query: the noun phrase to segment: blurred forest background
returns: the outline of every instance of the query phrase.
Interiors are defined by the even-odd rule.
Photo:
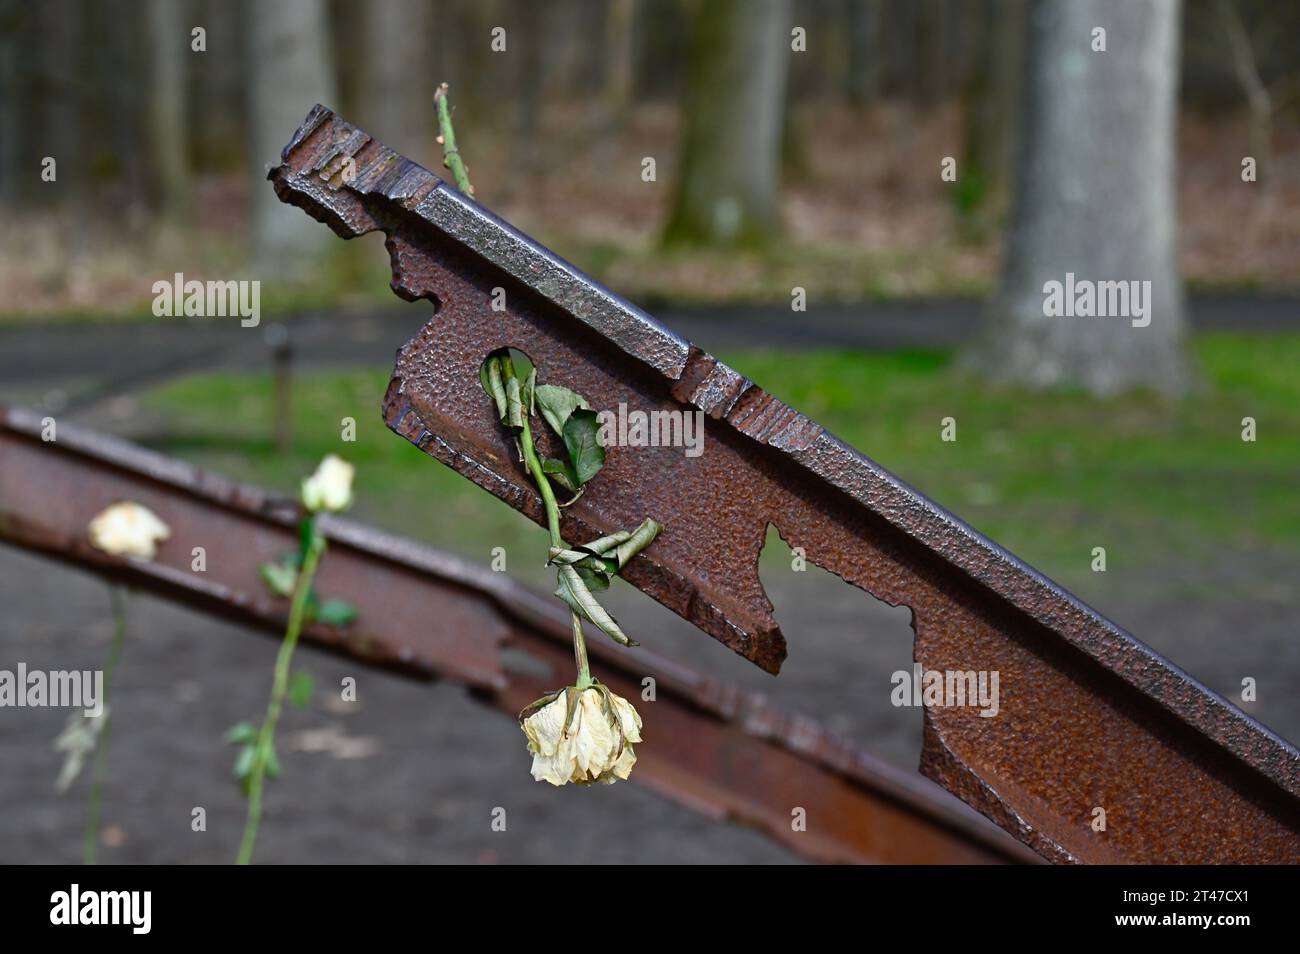
[[[544,4],[481,0],[284,0],[275,4],[201,0],[0,0],[0,193],[5,219],[0,307],[8,315],[138,312],[149,296],[140,274],[230,274],[275,240],[274,195],[260,180],[297,122],[319,100],[430,169],[440,169],[431,99],[438,82],[450,82],[459,137],[480,201],[639,303],[787,301],[796,284],[818,302],[986,293],[996,284],[1015,166],[1013,159],[1025,82],[1027,0],[716,0],[553,0]],[[1295,288],[1300,232],[1300,4],[1260,0],[1187,0],[1179,23],[1177,169],[1179,262],[1193,288]],[[274,305],[288,308],[336,300],[339,292],[385,295],[330,236],[291,215],[288,241],[309,246],[330,268],[264,289]],[[689,206],[721,179],[742,183],[745,195],[731,222],[713,222]],[[1257,187],[1240,188],[1240,161],[1247,154],[1260,160]],[[1104,121],[1077,134],[1117,144]],[[57,156],[57,184],[40,178],[44,156]],[[942,158],[957,160],[957,182],[940,180]],[[791,52],[790,29],[806,31],[806,52]],[[642,181],[643,158],[656,160],[656,182]],[[194,27],[203,28],[203,53],[191,48]],[[504,28],[504,50],[493,50],[495,27]]]

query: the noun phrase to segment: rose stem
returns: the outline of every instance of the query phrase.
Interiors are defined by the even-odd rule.
[[[525,407],[520,441],[526,464],[538,487],[544,504],[550,533],[551,545],[556,548],[564,548],[559,525],[559,506],[538,458],[532,437],[528,409]],[[580,689],[590,686],[592,681],[580,619],[577,614],[571,611],[574,645],[574,652],[578,673],[576,685]]]
[[[96,865],[100,807],[104,769],[109,741],[110,717],[108,712],[104,711],[101,716],[104,720],[96,745],[92,784],[85,841],[85,864]],[[113,673],[123,648],[125,627],[124,594],[120,586],[110,586],[110,598],[115,625],[114,637],[109,657],[105,666],[101,704],[106,710],[108,693]]]
[[[316,568],[325,548],[325,542],[315,529],[315,514],[309,514],[305,519],[311,524],[293,597],[287,628],[275,664],[273,686],[266,715],[257,740],[254,761],[250,775],[246,826],[236,864],[246,865],[250,863],[261,817],[264,778],[273,744],[275,728],[282,710],[288,684],[291,659],[304,621],[306,606]]]

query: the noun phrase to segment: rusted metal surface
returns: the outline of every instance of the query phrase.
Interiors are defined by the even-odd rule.
[[[1035,860],[1031,853],[931,783],[887,766],[809,719],[779,711],[762,700],[643,649],[629,651],[594,643],[590,648],[596,675],[625,697],[638,699],[646,676],[657,681],[634,779],[705,815],[749,824],[805,858],[825,861],[897,863],[997,863]],[[277,635],[283,631],[287,604],[269,597],[257,574],[257,566],[296,548],[296,503],[195,469],[188,465],[59,422],[56,442],[41,441],[42,421],[29,411],[0,408],[0,540]],[[312,625],[302,637],[324,649],[418,678],[440,678],[466,685],[474,697],[510,714],[573,678],[569,622],[559,603],[451,555],[344,520],[321,518],[331,549],[318,574],[321,592],[350,600],[359,610],[358,622],[346,630]],[[137,500],[158,514],[173,530],[153,561],[113,558],[90,546],[85,527],[100,509],[120,499]],[[807,831],[793,832],[790,813],[797,806],[807,810]],[[192,569],[195,546],[205,547],[206,570]],[[528,765],[520,736],[521,772]]]
[[[706,412],[706,452],[691,459],[674,447],[616,448],[591,491],[564,513],[565,539],[582,541],[652,516],[667,525],[659,539],[623,572],[629,581],[762,668],[776,673],[788,650],[758,576],[758,558],[769,523],[814,562],[891,605],[907,605],[913,612],[916,660],[928,670],[988,670],[1000,673],[1002,700],[997,718],[981,718],[974,707],[926,708],[922,770],[1052,861],[1259,862],[1300,860],[1300,753],[1126,632],[874,463],[430,174],[318,105],[295,134],[270,177],[281,200],[301,207],[345,238],[381,229],[386,235],[397,295],[437,303],[437,315],[400,352],[384,405],[385,420],[396,432],[540,523],[543,507],[478,385],[478,364],[493,349],[511,345],[531,355],[542,380],[578,389],[598,407]],[[1106,832],[1095,832],[1090,823],[1098,806],[1107,812]],[[496,288],[506,290],[505,310],[492,307]]]

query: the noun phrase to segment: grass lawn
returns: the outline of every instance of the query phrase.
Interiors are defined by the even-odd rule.
[[[726,361],[1037,567],[1071,588],[1087,588],[1092,547],[1106,546],[1108,570],[1142,579],[1145,566],[1171,560],[1218,562],[1239,551],[1300,551],[1300,335],[1205,335],[1194,341],[1204,387],[1179,402],[1139,394],[1104,401],[1072,394],[1038,395],[989,387],[959,374],[947,352],[752,351],[723,355]],[[541,532],[510,509],[386,430],[377,412],[390,368],[298,375],[293,400],[294,452],[281,458],[271,447],[271,383],[268,375],[211,374],[182,378],[143,395],[143,407],[163,422],[153,447],[233,476],[290,492],[325,452],[338,452],[358,464],[358,517],[487,562],[492,546],[544,542]],[[339,444],[340,420],[349,415],[357,420],[355,444]],[[939,435],[943,417],[956,418],[957,440],[945,443]],[[1244,443],[1241,420],[1255,417],[1259,439]]]

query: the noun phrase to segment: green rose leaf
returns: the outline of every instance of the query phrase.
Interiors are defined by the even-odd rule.
[[[315,615],[316,620],[327,625],[342,627],[349,625],[356,620],[359,614],[357,610],[350,602],[340,599],[329,599],[320,603]]]
[[[575,408],[563,424],[563,438],[575,473],[580,484],[585,484],[595,476],[605,463],[605,451],[598,441],[599,425],[596,412],[586,408]]]
[[[246,795],[251,777],[256,754],[256,747],[251,744],[243,746],[240,750],[234,766],[234,773]]]
[[[557,436],[563,437],[565,424],[574,410],[580,408],[590,410],[590,405],[580,394],[567,388],[553,385],[541,385],[536,388],[537,406],[545,420]]]
[[[562,599],[578,616],[591,622],[612,638],[615,642],[627,647],[638,645],[624,634],[610,614],[595,599],[579,571],[568,565],[560,565],[558,569],[559,585],[555,595]]]
[[[583,566],[574,567],[580,578],[587,587],[589,592],[600,592],[608,589],[610,585],[610,574],[606,571],[593,569]]]
[[[306,672],[299,671],[292,675],[288,689],[288,693],[291,704],[298,709],[302,709],[309,705],[314,688],[314,681],[311,675]]]
[[[632,533],[627,540],[618,543],[614,551],[614,555],[620,570],[638,553],[651,543],[663,529],[663,524],[647,517]]]
[[[480,384],[493,399],[499,417],[502,422],[515,429],[522,427],[524,417],[535,410],[536,370],[526,355],[514,349],[505,348],[491,353],[480,367]]]
[[[61,794],[68,789],[84,767],[86,761],[95,751],[104,728],[107,723],[108,707],[104,706],[100,717],[85,716],[81,710],[74,711],[69,717],[63,730],[53,743],[54,751],[63,751],[65,758],[55,786]]]
[[[652,542],[663,529],[663,525],[652,519],[648,518],[632,532],[618,531],[586,544],[567,549],[552,547],[549,554],[549,562],[554,565],[570,565],[580,570],[585,569],[608,574],[616,574],[637,554]]]
[[[571,565],[578,569],[588,569],[598,573],[613,574],[618,572],[619,566],[616,559],[591,552],[585,547],[580,547],[573,549],[565,549],[557,547],[551,547],[548,562],[552,565]]]
[[[620,530],[578,547],[577,549],[593,554],[602,555],[608,552],[612,548],[630,539],[631,535],[628,531]]]
[[[480,381],[482,388],[494,399],[499,417],[503,422],[506,418],[507,402],[502,370],[502,361],[500,353],[494,352],[487,357],[480,368]]]
[[[254,742],[258,735],[258,728],[247,722],[241,722],[227,730],[225,737],[225,741],[229,743],[239,743],[248,744]]]
[[[508,376],[505,382],[505,388],[507,401],[505,422],[512,428],[522,428],[526,414],[523,396],[519,379],[513,376]]]
[[[522,388],[522,401],[529,415],[536,413],[536,368],[530,370],[529,374]]]
[[[541,463],[543,472],[560,486],[571,493],[576,494],[581,488],[576,474],[572,466],[567,462],[552,458],[544,458]]]
[[[284,598],[291,597],[297,578],[297,569],[293,566],[283,563],[264,563],[259,566],[258,571],[259,576],[266,587],[273,595]]]

